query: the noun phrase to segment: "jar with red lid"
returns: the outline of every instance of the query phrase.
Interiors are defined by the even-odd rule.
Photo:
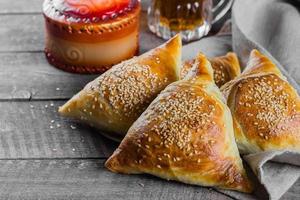
[[[138,50],[139,17],[141,8],[139,0],[44,0],[43,9],[46,27],[45,53],[49,63],[59,68],[70,72],[85,73],[101,73],[107,70],[113,65],[130,58],[137,54]]]

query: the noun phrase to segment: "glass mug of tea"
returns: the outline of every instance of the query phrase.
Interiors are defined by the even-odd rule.
[[[178,33],[182,33],[181,34],[183,41],[187,42],[198,39],[208,34],[210,30],[212,25],[224,16],[229,10],[234,0],[221,0],[213,7],[213,0],[152,0],[150,7],[148,9],[148,25],[150,30],[157,35],[165,39],[168,39]]]

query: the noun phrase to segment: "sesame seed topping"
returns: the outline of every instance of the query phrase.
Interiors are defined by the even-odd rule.
[[[290,86],[284,80],[274,77],[278,77],[270,74],[254,78],[250,78],[239,83],[243,87],[239,88],[240,94],[237,100],[238,104],[236,111],[241,114],[241,117],[245,112],[247,116],[254,116],[251,118],[246,118],[245,125],[249,124],[249,129],[252,123],[254,124],[258,135],[266,140],[267,140],[272,136],[267,136],[270,132],[279,122],[283,120],[291,114],[293,105],[295,105],[295,100],[292,98],[290,98],[290,94],[285,91],[289,91]],[[271,134],[275,134],[274,130]]]
[[[153,119],[155,125],[152,126],[149,133],[155,134],[155,137],[149,137],[148,134],[142,133],[143,137],[147,137],[147,142],[154,142],[153,138],[159,137],[159,148],[170,148],[174,146],[184,152],[186,156],[192,156],[197,155],[193,146],[197,144],[191,144],[192,136],[197,132],[199,138],[204,138],[202,134],[206,133],[209,128],[213,126],[214,118],[218,109],[217,109],[215,100],[206,94],[201,88],[197,88],[197,92],[192,92],[191,87],[185,87],[181,90],[170,91],[166,90],[164,91],[169,95],[163,95],[149,107],[150,112],[146,112],[144,118]],[[211,144],[215,143],[215,139],[208,136],[203,142]],[[176,156],[171,159],[176,162],[181,160],[180,156]],[[170,158],[170,154],[163,154],[164,157]],[[144,146],[147,148],[148,144]]]
[[[135,59],[131,60],[125,61],[117,65],[107,72],[98,78],[96,81],[98,83],[97,90],[102,97],[102,98],[106,99],[109,104],[122,116],[131,117],[137,117],[143,112],[145,108],[157,95],[157,94],[171,82],[167,77],[161,77],[156,73],[152,71],[150,66],[145,64],[139,64]],[[99,101],[95,97],[95,102]]]

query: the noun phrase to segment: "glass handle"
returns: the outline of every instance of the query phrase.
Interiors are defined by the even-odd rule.
[[[227,0],[229,1],[224,0],[220,0],[218,4],[212,9],[212,11],[214,15],[214,20],[213,18],[212,24],[216,23],[217,22],[228,12],[231,7],[234,0]],[[220,10],[220,8],[226,3],[227,1],[227,3],[224,8]]]

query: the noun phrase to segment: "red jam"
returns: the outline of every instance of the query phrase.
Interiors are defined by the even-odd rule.
[[[54,3],[59,10],[64,12],[63,13],[73,17],[82,18],[87,18],[100,17],[98,18],[110,17],[114,15],[118,15],[130,10],[132,8],[136,6],[138,2],[138,0],[54,0]]]

